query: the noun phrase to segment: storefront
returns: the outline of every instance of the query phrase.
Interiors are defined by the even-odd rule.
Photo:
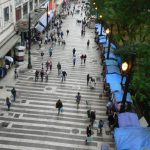
[[[21,45],[24,46],[26,41],[28,38],[28,29],[29,31],[28,26],[29,20],[29,16],[28,14],[24,16],[24,19],[19,20],[16,24],[16,30],[20,32],[21,38]],[[46,9],[44,8],[38,8],[40,9],[36,9],[36,10],[31,12],[30,14],[31,24],[31,40],[34,36],[35,31],[34,33],[35,30],[35,27],[39,19],[46,11]]]
[[[15,32],[12,36],[11,34],[10,37],[8,37],[3,45],[0,46],[0,78],[3,78],[7,73],[7,71],[11,66],[14,62],[15,60],[15,48],[20,42],[20,36],[15,34]]]
[[[21,6],[20,6],[16,8],[16,22],[21,19]]]

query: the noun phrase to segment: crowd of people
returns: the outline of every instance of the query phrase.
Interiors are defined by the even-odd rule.
[[[50,45],[48,51],[49,56],[48,60],[44,63],[42,62],[45,60],[46,56],[44,53],[43,49],[40,54],[41,55],[42,63],[41,69],[38,70],[37,68],[35,71],[35,79],[34,77],[35,82],[38,82],[39,80],[42,82],[43,82],[45,78],[45,82],[48,82],[49,76],[49,74],[52,70],[52,53],[53,49],[56,44],[65,46],[66,44],[66,42],[64,36],[64,32],[61,27],[62,23],[62,20],[60,15],[59,18],[52,21],[52,32],[50,32],[48,36],[47,32],[44,39],[44,43],[43,41],[43,37],[42,33],[38,33],[36,37],[35,36],[35,41],[38,45],[39,50],[40,49],[42,48],[42,44],[49,45]],[[90,123],[87,127],[86,134],[87,132],[87,137],[91,137],[92,133],[92,128],[96,118],[96,111],[88,110],[87,111],[88,118],[90,118]],[[61,78],[61,82],[62,82],[66,81],[67,73],[65,70],[62,70],[62,66],[59,60],[56,67],[58,71],[58,76],[62,77]],[[90,89],[94,89],[96,85],[96,79],[88,74],[87,75],[87,86],[91,87],[90,88]],[[61,114],[59,113],[64,111],[63,107],[64,107],[63,103],[59,98],[58,101],[56,103],[56,107],[58,110],[58,116]],[[77,109],[79,109],[79,106],[81,102],[82,97],[80,92],[77,92],[77,94],[75,97],[75,101],[77,105]],[[81,33],[81,37],[85,35],[85,30],[86,22],[85,17],[82,21]],[[81,54],[80,57],[81,61],[81,65],[84,64],[86,64],[87,54]],[[76,64],[76,51],[77,51],[74,47],[72,51],[73,61],[73,66],[77,65]],[[99,131],[101,135],[104,122],[101,120],[99,120],[98,129],[98,133]],[[73,10],[70,11],[71,7],[67,8],[68,14],[74,15],[76,8],[76,7],[74,4]],[[9,98],[9,97],[6,98],[6,102],[8,109],[9,110],[10,110],[11,102]],[[11,92],[13,96],[13,99],[15,102],[16,98],[16,91],[14,87]],[[70,32],[68,28],[66,31],[66,37],[67,36],[69,36]],[[90,42],[89,38],[87,42],[87,47],[89,47],[90,43]],[[81,8],[81,17],[83,14],[83,5]],[[15,70],[15,78],[18,77],[18,76]],[[86,141],[87,142],[88,142],[87,138]],[[111,116],[110,119],[111,121]]]

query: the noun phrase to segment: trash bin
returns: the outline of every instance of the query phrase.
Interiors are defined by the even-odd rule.
[[[16,47],[15,48],[15,52],[16,64],[19,65],[23,64],[24,60],[25,50],[25,46],[18,46]]]

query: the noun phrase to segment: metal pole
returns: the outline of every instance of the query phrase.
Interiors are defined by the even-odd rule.
[[[48,9],[48,4],[47,7],[47,37],[48,35],[48,23],[49,13],[48,15],[49,10]]]
[[[31,21],[30,14],[29,12],[29,16],[28,27],[28,45],[29,43],[28,52],[28,69],[31,69],[32,68],[31,61]]]
[[[125,110],[125,105],[128,91],[130,82],[131,82],[131,77],[132,73],[133,65],[135,59],[135,55],[133,53],[132,55],[131,62],[129,71],[126,79],[124,92],[122,100],[122,107],[124,112]]]
[[[102,20],[100,20],[101,24],[100,36],[102,36]]]
[[[112,32],[113,25],[111,24],[110,34],[109,37],[108,50],[107,55],[107,59],[109,59],[110,49],[111,44]]]

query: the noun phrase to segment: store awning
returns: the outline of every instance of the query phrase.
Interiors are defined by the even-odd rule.
[[[36,9],[30,13],[31,23],[31,29],[33,29],[37,23],[39,19],[46,11],[46,9],[44,8],[38,8],[40,9]],[[25,17],[24,15],[24,19],[19,20],[16,24],[16,28],[15,26],[16,30],[17,30],[21,32],[27,32],[28,30],[29,16],[29,15],[28,13]]]
[[[47,24],[47,13],[45,13],[45,15],[44,13],[40,19],[39,19],[38,23],[35,27],[35,29],[36,29],[40,32],[41,32],[46,28]],[[54,12],[52,11],[50,11],[50,14],[48,18],[48,22],[50,22],[50,21],[54,15]]]
[[[9,51],[17,42],[20,38],[20,36],[19,35],[15,35],[13,36],[12,37],[12,38],[6,42],[3,46],[0,47],[0,58],[3,58]]]

